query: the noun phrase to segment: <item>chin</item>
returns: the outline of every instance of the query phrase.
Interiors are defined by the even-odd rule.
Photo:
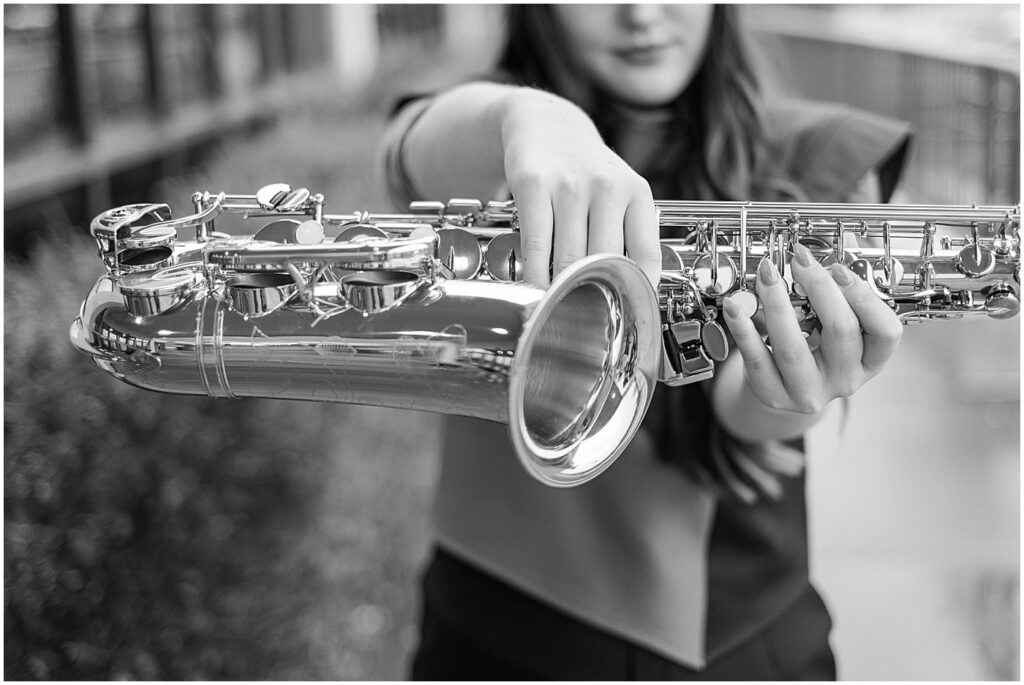
[[[676,99],[682,92],[684,88],[676,88],[666,87],[662,81],[649,87],[632,89],[625,91],[621,91],[617,94],[624,101],[635,106],[648,108],[661,107],[667,105]]]
[[[625,102],[644,107],[656,107],[666,105],[676,99],[685,89],[689,83],[690,78],[681,78],[680,74],[674,70],[661,71],[651,70],[646,73],[640,74],[635,73],[626,75],[617,81],[620,87],[613,89],[617,96]],[[622,88],[621,84],[630,84]]]

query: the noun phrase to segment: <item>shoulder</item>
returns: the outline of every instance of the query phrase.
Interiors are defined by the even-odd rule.
[[[882,199],[887,201],[901,176],[911,135],[909,123],[842,104],[792,98],[776,100],[767,104],[765,110],[765,131],[772,153],[787,175],[795,181],[813,201],[838,202],[857,187],[863,178],[873,171],[878,177]]]

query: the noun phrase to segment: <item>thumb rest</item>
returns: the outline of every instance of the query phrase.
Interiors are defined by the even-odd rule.
[[[729,351],[728,337],[717,319],[725,296],[734,297],[752,316],[757,308],[754,286],[758,261],[770,258],[789,281],[794,309],[807,335],[814,335],[818,319],[786,268],[796,242],[805,245],[822,264],[845,263],[905,322],[983,314],[1008,319],[1019,311],[1019,207],[939,206],[729,202],[657,202],[661,226],[682,237],[662,240],[662,278],[656,292],[632,260],[616,255],[593,255],[566,269],[545,289],[522,282],[523,264],[514,202],[413,202],[406,214],[325,214],[323,195],[274,183],[251,195],[194,193],[192,215],[174,220],[166,204],[135,204],[108,210],[92,220],[91,231],[106,270],[88,295],[71,329],[72,342],[105,370],[129,384],[155,391],[223,397],[258,397],[355,403],[472,416],[507,423],[518,457],[530,475],[548,485],[566,487],[589,481],[610,465],[638,430],[657,381],[677,385],[708,379]],[[231,213],[256,229],[237,236],[215,230],[215,219]]]

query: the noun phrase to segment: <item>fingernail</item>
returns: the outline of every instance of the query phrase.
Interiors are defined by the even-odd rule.
[[[732,318],[737,318],[739,314],[738,306],[731,298],[727,297],[723,299],[723,310],[726,315]]]
[[[766,285],[774,285],[778,280],[778,272],[775,266],[769,258],[763,258],[758,268],[759,279]]]
[[[803,266],[809,266],[813,265],[815,261],[814,257],[808,248],[801,244],[797,243],[794,247],[794,255],[797,262]]]
[[[841,264],[837,263],[832,265],[830,270],[833,278],[837,284],[844,287],[850,285],[853,281],[853,274],[848,268]]]

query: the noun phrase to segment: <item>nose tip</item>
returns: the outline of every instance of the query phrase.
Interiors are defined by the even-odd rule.
[[[651,24],[658,21],[662,18],[663,6],[659,4],[623,4],[620,11],[621,19],[624,25],[632,28],[641,27]]]

